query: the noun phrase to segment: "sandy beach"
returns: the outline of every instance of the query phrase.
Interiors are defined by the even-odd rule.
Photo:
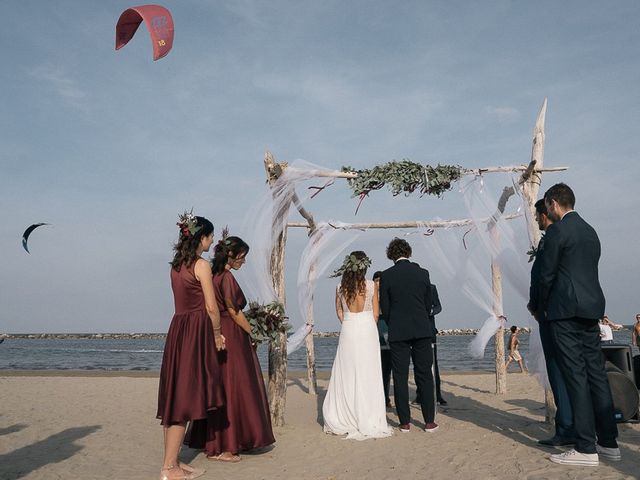
[[[293,374],[289,381],[287,404],[287,425],[275,429],[277,443],[271,450],[243,455],[243,461],[234,465],[209,461],[198,451],[184,449],[182,458],[208,470],[203,479],[400,479],[419,478],[442,479],[533,479],[566,478],[631,479],[640,477],[640,424],[619,424],[619,439],[623,460],[617,463],[602,461],[599,467],[564,467],[553,464],[546,458],[554,450],[537,447],[535,440],[549,435],[550,427],[544,423],[543,391],[532,377],[516,373],[508,375],[508,394],[499,397],[493,394],[495,378],[492,374],[444,374],[442,378],[448,406],[440,407],[437,419],[441,429],[433,434],[424,433],[418,409],[412,406],[413,423],[412,432],[383,439],[358,442],[324,434],[319,421],[326,377],[320,381],[320,396],[308,396],[303,380]],[[0,372],[0,479],[157,479],[162,453],[162,438],[160,424],[155,418],[158,376],[146,374],[133,375],[74,372]],[[396,412],[388,412],[390,425],[397,426]]]

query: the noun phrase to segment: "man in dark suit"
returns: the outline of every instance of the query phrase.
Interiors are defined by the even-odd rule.
[[[539,444],[549,446],[575,445],[573,426],[573,414],[569,397],[565,383],[562,376],[551,336],[550,325],[546,320],[543,312],[539,310],[539,288],[540,270],[544,253],[545,236],[542,236],[538,244],[531,272],[530,294],[528,308],[539,323],[539,332],[543,349],[548,377],[556,406],[555,423],[555,435],[551,438],[539,440]],[[540,230],[544,232],[553,223],[548,214],[544,199],[539,199],[535,205],[535,217]]]
[[[435,401],[433,371],[433,356],[432,343],[435,336],[435,326],[429,319],[432,304],[430,279],[428,271],[409,261],[412,251],[410,245],[404,239],[394,238],[387,247],[387,256],[395,265],[382,272],[380,283],[380,303],[381,315],[388,324],[388,335],[391,351],[395,402],[400,424],[400,432],[408,432],[410,428],[410,415],[408,385],[409,363],[413,360],[416,385],[422,393],[421,408],[425,423],[425,431],[434,432],[439,427],[435,422]]]
[[[539,304],[536,308],[549,324],[553,345],[571,402],[576,443],[574,449],[550,457],[551,461],[561,464],[598,466],[599,456],[611,460],[621,460],[620,451],[616,442],[617,432],[610,389],[604,365],[604,357],[601,350],[598,320],[604,315],[605,299],[598,279],[598,264],[601,252],[600,242],[594,229],[574,211],[575,197],[572,191],[567,185],[561,183],[553,186],[546,192],[544,198],[549,216],[554,222],[547,230],[538,286]]]

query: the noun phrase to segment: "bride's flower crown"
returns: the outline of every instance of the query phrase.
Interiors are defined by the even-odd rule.
[[[188,212],[186,210],[183,214],[179,215],[179,222],[175,225],[179,226],[182,236],[187,237],[191,237],[195,235],[202,227],[197,225],[197,220],[196,216],[192,214],[193,209]]]
[[[371,260],[366,254],[363,258],[359,258],[352,254],[346,256],[341,267],[334,271],[330,278],[342,276],[345,272],[350,271],[356,272],[361,270],[364,271],[368,269],[371,265]]]

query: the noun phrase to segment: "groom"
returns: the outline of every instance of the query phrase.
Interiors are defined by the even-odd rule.
[[[407,241],[395,237],[389,244],[386,253],[388,258],[395,264],[381,274],[379,295],[381,315],[388,325],[388,335],[391,351],[395,401],[400,424],[400,431],[404,433],[409,432],[410,422],[408,379],[410,359],[413,359],[415,381],[418,389],[421,393],[421,406],[426,432],[433,432],[439,428],[435,421],[435,404],[432,344],[436,334],[433,324],[429,319],[432,304],[429,272],[409,260],[413,251]]]

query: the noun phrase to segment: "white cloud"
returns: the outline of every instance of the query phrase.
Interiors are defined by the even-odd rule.
[[[496,117],[499,121],[504,122],[511,122],[515,120],[519,117],[520,113],[516,108],[510,107],[505,107],[487,106],[485,112],[491,116]]]
[[[78,86],[76,81],[67,74],[62,67],[49,64],[45,64],[37,67],[30,71],[31,76],[43,82],[48,83],[51,88],[61,97],[75,104],[77,104],[88,95]]]

